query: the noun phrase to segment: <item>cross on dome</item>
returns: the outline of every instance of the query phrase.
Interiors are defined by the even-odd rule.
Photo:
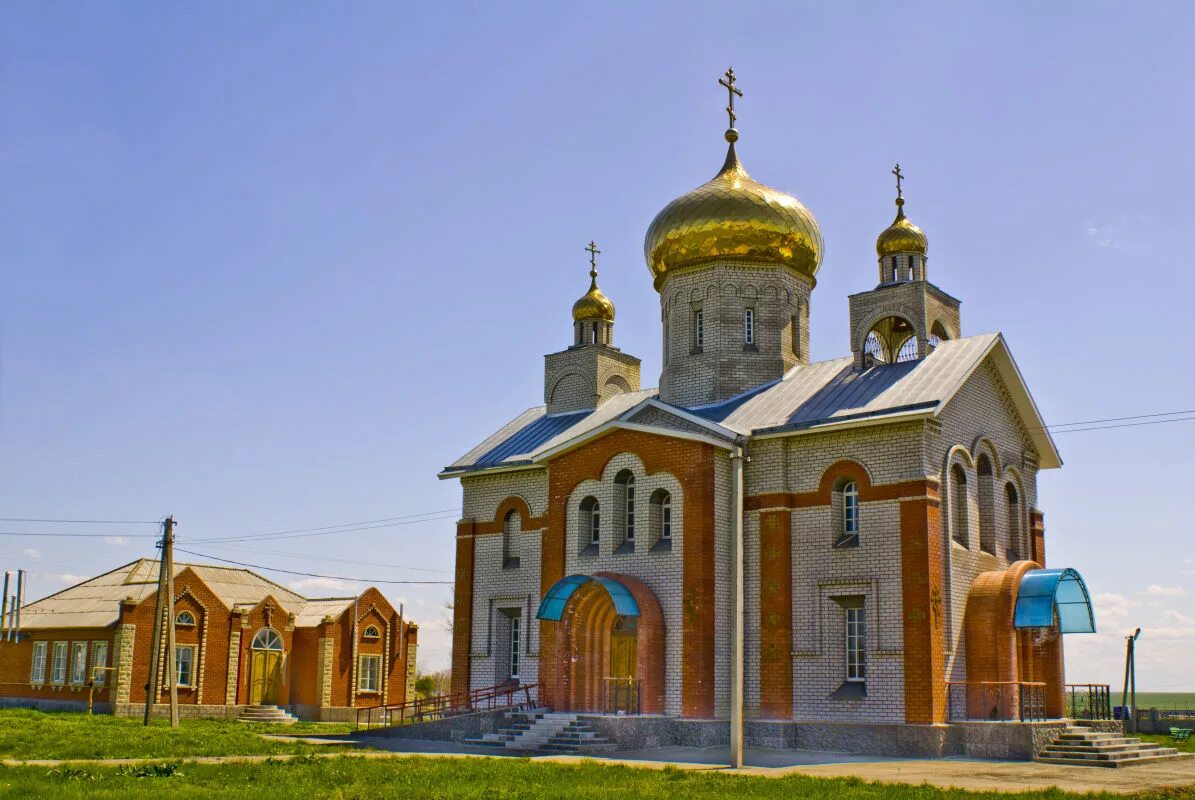
[[[727,112],[729,121],[729,129],[734,129],[737,117],[734,111],[734,104],[735,96],[743,97],[743,92],[735,86],[736,76],[732,67],[726,71],[723,79],[719,79],[718,83],[727,89],[728,93],[728,105],[725,110]]]
[[[898,199],[903,199],[902,190],[902,183],[903,175],[899,163],[896,164],[892,172],[896,177],[896,183],[898,195]]]

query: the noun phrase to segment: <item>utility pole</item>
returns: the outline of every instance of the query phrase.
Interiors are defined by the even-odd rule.
[[[1136,707],[1135,678],[1135,642],[1142,632],[1138,627],[1133,634],[1126,637],[1126,655],[1124,685],[1122,693],[1122,705],[1126,718],[1126,732],[1135,732],[1136,728],[1135,711]]]
[[[151,648],[149,679],[146,688],[146,697],[143,723],[148,726],[152,716],[153,707],[158,697],[159,670],[163,662],[162,645],[164,618],[170,612],[167,634],[169,650],[165,661],[167,681],[170,688],[171,710],[171,727],[178,727],[177,691],[173,659],[175,643],[175,635],[173,621],[173,534],[174,520],[168,516],[163,523],[163,536],[159,544],[160,549],[158,585]]]
[[[165,620],[167,627],[167,677],[169,689],[170,709],[170,723],[172,728],[177,728],[179,724],[179,717],[177,683],[177,668],[175,664],[176,638],[174,603],[174,563],[173,559],[174,521],[172,516],[166,518],[164,537],[165,546],[163,554],[167,567],[167,612]]]

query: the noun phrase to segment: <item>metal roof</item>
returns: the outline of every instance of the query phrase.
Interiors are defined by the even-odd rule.
[[[880,420],[907,414],[939,414],[984,360],[989,358],[1005,382],[1037,448],[1042,468],[1059,467],[1061,459],[1000,333],[944,341],[923,359],[856,370],[852,356],[793,367],[782,379],[767,383],[720,403],[684,408],[659,402],[660,407],[675,409],[723,427],[732,433],[748,436],[784,433],[869,420]],[[583,437],[624,414],[658,393],[654,389],[616,396],[593,411],[548,417],[542,406],[525,412],[441,473],[446,476],[473,469],[534,464],[540,456]]]
[[[606,590],[614,604],[616,612],[622,616],[638,617],[640,612],[637,602],[627,588],[615,579],[602,576],[593,576],[581,574],[573,574],[559,580],[545,593],[537,612],[537,619],[551,621],[560,621],[565,607],[573,594],[582,586],[591,582],[597,582]]]
[[[1096,629],[1093,610],[1089,594],[1082,578],[1075,569],[1029,569],[1020,579],[1014,614],[1014,628],[1051,628],[1056,618],[1060,633],[1094,633]]]
[[[76,628],[108,627],[119,620],[120,601],[130,597],[138,602],[155,593],[158,573],[158,561],[150,559],[140,559],[26,605],[21,610],[21,629]],[[328,613],[338,614],[353,603],[353,598],[309,600],[285,587],[246,569],[176,562],[174,569],[175,576],[190,568],[227,608],[254,606],[268,595],[274,597],[285,610],[296,613],[296,625],[315,625]],[[298,622],[314,617],[314,622]]]

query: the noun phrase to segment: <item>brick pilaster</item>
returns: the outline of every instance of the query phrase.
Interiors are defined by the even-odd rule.
[[[114,700],[116,704],[126,704],[130,702],[133,666],[133,659],[136,629],[136,625],[125,623],[117,626],[113,648],[115,661],[113,665],[116,669],[115,675]]]
[[[787,510],[772,510],[760,512],[760,581],[760,645],[759,662],[760,716],[766,719],[791,719],[793,715],[792,608],[792,545],[791,512]]]
[[[468,520],[457,523],[457,537],[453,616],[453,637],[451,687],[453,693],[468,693],[470,686],[470,656],[472,643],[471,628],[473,605],[474,559],[474,521]]]
[[[927,497],[904,499],[900,506],[900,522],[905,708],[905,720],[909,723],[938,723],[946,721],[946,692],[944,670],[944,626],[943,563],[939,508],[936,489],[932,487]]]
[[[237,691],[239,671],[239,660],[242,631],[236,626],[239,620],[234,617],[231,625],[227,669],[226,687],[225,689],[226,705],[237,705]]]
[[[1030,513],[1031,559],[1043,568],[1046,566],[1045,546],[1044,513],[1034,508]]]

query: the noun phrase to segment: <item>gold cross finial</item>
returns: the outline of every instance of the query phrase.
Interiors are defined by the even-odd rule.
[[[590,253],[590,259],[591,269],[590,274],[595,286],[597,273],[596,266],[596,255],[602,253],[597,247],[595,242],[591,240],[591,241],[585,250]]]
[[[729,101],[726,110],[729,120],[729,128],[733,130],[737,118],[734,112],[734,101],[736,96],[743,97],[743,92],[735,86],[736,78],[733,68],[729,68],[724,75],[724,79],[719,79],[718,83],[727,89]]]
[[[897,163],[891,173],[896,176],[896,180],[898,195],[898,200],[903,199],[901,182],[904,176],[903,175],[899,163]]]

